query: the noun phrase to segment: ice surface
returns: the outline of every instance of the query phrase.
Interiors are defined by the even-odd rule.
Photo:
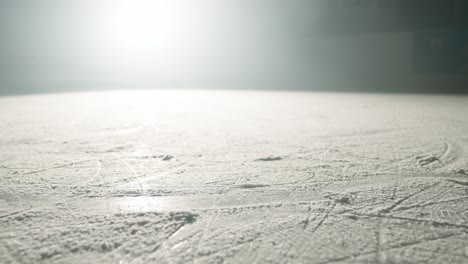
[[[306,93],[292,92],[188,91],[122,91],[67,94],[0,97],[0,263],[309,263],[468,263],[468,97]]]

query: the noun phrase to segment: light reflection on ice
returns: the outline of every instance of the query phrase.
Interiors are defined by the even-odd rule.
[[[111,211],[130,212],[138,212],[161,211],[180,211],[194,209],[210,208],[213,202],[212,198],[206,197],[202,198],[198,197],[194,199],[190,197],[147,197],[143,196],[141,197],[129,197],[112,199],[108,201],[109,205],[108,207]]]

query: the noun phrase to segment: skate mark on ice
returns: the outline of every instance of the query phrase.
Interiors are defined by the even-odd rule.
[[[466,181],[461,181],[453,179],[447,179],[447,181],[460,185],[464,186],[468,186],[468,182]]]
[[[72,166],[88,162],[93,161],[91,160],[84,160],[82,161],[74,162],[66,164],[60,165],[55,166],[47,168],[36,170],[31,171],[23,173],[25,175],[37,174],[38,173],[47,171],[55,169],[63,168]]]
[[[239,184],[241,185],[237,185],[236,187],[242,189],[251,189],[260,188],[269,187],[269,185],[263,184]]]
[[[423,166],[423,167],[431,164],[437,162],[441,164],[443,166],[445,166],[454,162],[461,157],[462,153],[462,151],[461,147],[457,144],[453,144],[445,140],[444,144],[444,148],[441,154],[439,155],[419,155],[415,157],[417,161],[418,165]]]
[[[392,212],[401,212],[416,208],[420,209],[428,206],[435,205],[441,205],[445,203],[447,203],[459,201],[463,200],[468,199],[468,197],[459,197],[461,198],[457,198],[442,200],[430,202],[426,202],[414,204],[413,205],[403,206],[397,208]]]
[[[415,157],[417,160],[418,165],[422,166],[426,166],[430,164],[438,161],[439,162],[440,162],[439,158],[431,155],[427,155],[425,156],[417,156]]]
[[[340,214],[345,217],[349,216],[365,218],[379,218],[386,219],[399,220],[403,220],[411,222],[426,224],[429,224],[433,226],[442,227],[452,227],[468,229],[468,224],[453,223],[445,221],[429,220],[416,218],[406,217],[391,215],[366,214],[361,213],[357,214],[356,214],[357,213],[350,215],[344,214]],[[340,215],[338,214],[332,214],[335,215]]]
[[[257,161],[267,162],[270,161],[278,161],[283,160],[283,157],[279,156],[268,156],[270,157],[261,158],[254,160]]]
[[[444,236],[440,236],[432,238],[422,239],[414,241],[401,243],[385,249],[381,252],[386,252],[397,249],[401,249],[404,248],[432,242],[437,242],[443,240],[448,239],[459,236],[463,236],[466,234],[464,233],[461,234],[459,233],[455,234],[449,234]],[[360,257],[372,255],[378,253],[378,249],[370,251],[368,251],[355,254],[348,256],[332,259],[321,262],[318,263],[320,264],[329,264],[346,261]]]
[[[383,209],[379,210],[380,215],[381,214],[385,214],[390,212],[394,209],[402,204],[409,199],[433,187],[439,183],[437,183],[432,185],[431,185],[424,188],[420,190],[402,198],[398,200],[391,205]]]

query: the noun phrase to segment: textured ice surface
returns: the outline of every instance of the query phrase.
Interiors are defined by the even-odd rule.
[[[0,98],[0,263],[269,263],[468,263],[468,98],[435,96],[213,91],[135,91],[4,97]]]

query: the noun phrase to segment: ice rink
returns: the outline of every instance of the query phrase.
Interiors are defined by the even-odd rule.
[[[468,96],[452,96],[293,92],[185,90],[145,91],[141,90],[52,94],[0,97],[0,263],[190,263],[468,263]]]

